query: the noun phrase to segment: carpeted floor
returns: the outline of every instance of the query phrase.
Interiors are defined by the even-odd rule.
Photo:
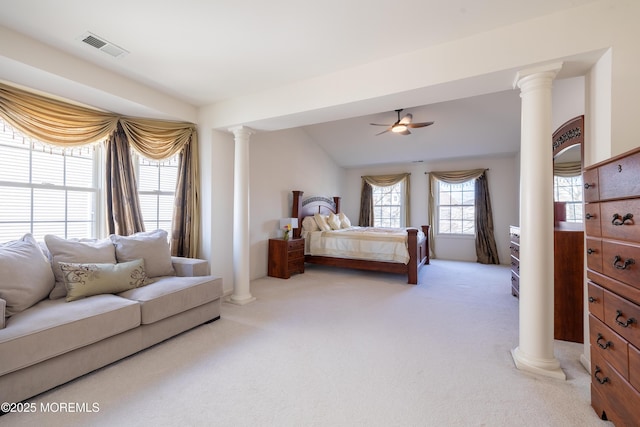
[[[509,350],[518,344],[518,300],[510,295],[510,275],[508,267],[436,260],[421,270],[419,286],[406,285],[400,276],[307,266],[306,273],[284,280],[266,277],[252,282],[252,293],[258,300],[244,307],[223,304],[222,319],[187,332],[164,343],[32,399],[39,411],[29,414],[9,414],[0,418],[0,426],[174,426],[517,426],[610,426],[598,418],[590,406],[589,375],[579,362],[583,345],[556,341],[556,355],[568,377],[567,382],[536,376],[515,369]],[[47,413],[38,409],[62,402],[97,404],[99,412]]]

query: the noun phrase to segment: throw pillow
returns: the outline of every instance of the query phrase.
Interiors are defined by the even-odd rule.
[[[351,222],[347,216],[344,213],[340,212],[338,216],[339,216],[341,227],[342,228],[349,228],[352,226]]]
[[[328,225],[326,217],[318,213],[314,213],[314,219],[315,219],[318,226],[321,231],[330,231],[331,227]]]
[[[144,259],[147,275],[151,278],[155,277],[175,275],[175,271],[173,267],[167,232],[163,230],[156,230],[151,232],[141,232],[128,236],[111,235],[110,238],[115,246],[116,256],[118,262],[124,262],[139,259]]]
[[[51,256],[53,270],[56,284],[49,296],[50,300],[64,297],[67,293],[62,272],[59,265],[60,262],[75,263],[116,263],[115,249],[113,243],[108,239],[96,240],[98,239],[65,239],[52,235],[46,235],[44,239]]]
[[[302,224],[303,232],[312,232],[317,231],[320,229],[319,228],[316,221],[315,221],[314,217],[308,216],[303,219]]]
[[[59,263],[60,268],[63,274],[65,286],[67,290],[66,301],[68,302],[95,295],[114,293],[118,293],[145,285],[147,282],[147,276],[145,271],[144,260],[140,259],[133,261],[115,264],[105,263],[67,263],[63,262]]]
[[[331,212],[328,217],[327,223],[331,228],[333,230],[339,230],[341,227],[340,221],[338,216],[332,212]]]
[[[20,240],[13,241],[0,245],[0,296],[6,303],[4,316],[9,317],[30,307],[45,298],[54,287],[55,281],[50,263],[45,257],[36,241],[31,234],[27,234]]]

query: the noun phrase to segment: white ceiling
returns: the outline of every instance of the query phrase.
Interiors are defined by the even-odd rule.
[[[92,0],[1,0],[0,25],[195,106],[201,107],[329,74],[403,53],[409,52],[588,3],[593,0],[408,0],[396,4],[380,0],[329,0],[310,2],[291,0],[173,0],[111,0],[107,2]],[[416,130],[409,136],[386,134],[375,137],[380,128],[369,126],[368,122],[393,123],[397,116],[393,110],[357,117],[351,110],[347,119],[305,126],[305,131],[343,166],[401,162],[439,158],[474,156],[517,151],[520,125],[518,94],[510,91],[461,100],[415,107],[410,94],[399,98],[397,108],[407,108],[416,121],[436,121],[433,126]],[[116,59],[78,40],[87,30],[128,51],[128,55]],[[75,100],[104,108],[110,103],[106,98],[103,105],[88,90],[84,100],[81,93]],[[8,77],[0,72],[0,79]]]

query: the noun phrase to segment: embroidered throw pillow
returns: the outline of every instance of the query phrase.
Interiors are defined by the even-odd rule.
[[[137,260],[115,264],[103,263],[67,263],[63,262],[59,263],[60,268],[62,272],[65,286],[67,290],[66,301],[72,301],[95,295],[104,294],[113,294],[143,286],[148,283],[144,265],[144,260],[139,259]]]

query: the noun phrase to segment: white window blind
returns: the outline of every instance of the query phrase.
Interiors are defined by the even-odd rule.
[[[154,161],[138,156],[137,169],[137,178],[138,192],[145,230],[150,231],[158,229],[162,229],[171,234],[174,202],[178,168],[178,154],[171,159],[160,161]]]
[[[392,227],[396,228],[403,227],[404,209],[404,188],[403,181],[390,186],[372,186],[373,205],[374,213],[374,227]]]
[[[475,235],[475,180],[471,180],[466,182],[458,184],[450,184],[438,180],[438,233],[442,234]]]
[[[0,242],[19,238],[26,233],[32,233],[36,239],[42,240],[45,234],[53,234],[65,238],[91,238],[97,235],[99,192],[98,180],[100,149],[95,145],[65,150],[59,147],[45,144],[23,135],[0,119]]]

